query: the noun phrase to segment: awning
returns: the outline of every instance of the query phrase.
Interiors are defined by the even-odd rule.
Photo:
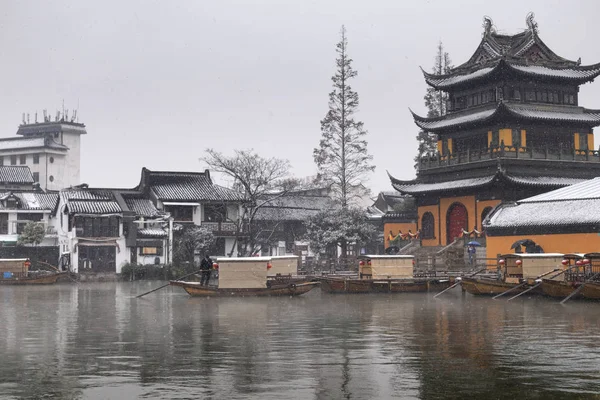
[[[200,203],[194,202],[163,202],[163,205],[178,206],[200,206]]]
[[[115,239],[99,240],[98,239],[92,240],[86,240],[79,237],[78,243],[76,243],[74,247],[74,251],[76,252],[78,246],[89,247],[116,247],[120,253],[120,247]]]

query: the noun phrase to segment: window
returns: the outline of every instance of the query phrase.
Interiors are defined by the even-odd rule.
[[[192,222],[193,218],[194,206],[166,206],[165,211],[169,212],[175,221],[180,222]]]
[[[39,154],[34,154],[33,157],[33,164],[39,164],[39,158],[40,160]]]
[[[225,221],[227,213],[226,208],[224,204],[205,204],[204,207],[204,222],[218,222]]]
[[[54,177],[51,175],[50,174],[49,181],[52,182],[54,181]]]
[[[520,101],[521,99],[521,94],[519,88],[514,88],[513,91],[513,98]]]
[[[4,157],[2,156],[0,156],[0,166],[3,166],[4,164]]]
[[[421,222],[421,237],[424,239],[431,239],[435,238],[435,222],[433,214],[429,212],[423,214]]]
[[[491,148],[495,148],[499,147],[499,131],[495,130],[497,131],[492,131],[492,137],[490,145]]]
[[[8,214],[6,213],[1,213],[0,216],[0,234],[8,234]]]
[[[77,216],[75,219],[76,236],[81,237],[119,237],[119,218],[114,216],[108,217],[83,217]]]
[[[41,221],[43,217],[43,213],[18,213],[17,216],[17,234],[21,234],[23,231],[23,229],[27,223],[27,222],[34,221],[32,222],[37,222]]]
[[[15,155],[11,155],[11,165],[16,165],[17,163],[17,156]]]
[[[26,164],[26,159],[27,159],[26,155],[20,155],[20,160],[19,160],[21,165]]]
[[[49,161],[50,163],[54,163],[54,157],[50,156],[52,157],[49,157]]]
[[[516,147],[520,147],[521,145],[521,133],[519,129],[513,129],[512,132],[512,146]]]
[[[530,102],[531,102],[535,101],[536,97],[535,91],[533,90],[527,90],[526,93],[526,100]]]
[[[575,103],[575,96],[573,94],[569,94],[569,104],[574,105]]]
[[[160,247],[140,247],[140,250],[139,254],[142,255],[150,255],[161,256],[162,254],[162,248]]]
[[[579,136],[579,149],[582,150],[588,150],[588,135],[584,133],[580,133]]]
[[[443,156],[448,155],[448,139],[442,139],[442,154]]]
[[[39,182],[39,172],[34,172],[32,173],[34,182]]]

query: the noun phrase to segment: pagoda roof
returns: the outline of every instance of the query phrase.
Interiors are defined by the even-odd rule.
[[[420,116],[411,111],[414,119],[417,126],[427,131],[436,132],[451,128],[459,127],[463,129],[470,126],[490,122],[495,118],[500,117],[510,117],[522,120],[527,120],[553,122],[573,122],[591,126],[596,126],[600,125],[600,110],[594,110],[581,107],[548,105],[516,103],[501,101],[491,108],[486,108],[478,111],[468,110],[462,112],[450,113],[440,117],[429,118]]]
[[[584,66],[575,65],[559,66],[529,65],[517,60],[508,60],[503,58],[488,63],[482,67],[453,72],[443,75],[437,75],[428,73],[422,70],[427,83],[436,89],[444,90],[460,85],[474,82],[482,80],[495,74],[510,72],[523,76],[544,79],[568,81],[577,84],[581,84],[592,80],[600,75],[600,63]]]
[[[484,33],[479,45],[468,61],[452,69],[445,74],[431,74],[423,71],[427,83],[437,89],[448,89],[490,76],[502,70],[537,78],[566,80],[578,84],[587,82],[600,75],[600,63],[586,66],[582,66],[580,60],[576,61],[569,60],[559,56],[550,49],[541,39],[538,34],[537,24],[534,20],[534,16],[532,12],[526,17],[527,29],[515,35],[497,34],[490,17],[484,17]]]
[[[578,183],[586,179],[550,176],[532,176],[511,174],[501,169],[493,173],[490,173],[484,176],[436,182],[425,182],[418,179],[410,181],[406,181],[398,180],[388,173],[393,187],[402,194],[415,195],[438,193],[467,189],[476,189],[490,185],[495,182],[502,181],[512,183],[520,186],[537,187],[548,187],[553,188],[562,187]]]

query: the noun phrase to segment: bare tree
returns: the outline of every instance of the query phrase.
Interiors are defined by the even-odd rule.
[[[261,208],[278,198],[284,196],[297,185],[297,180],[290,177],[290,166],[289,161],[273,157],[265,158],[259,155],[252,150],[235,150],[234,156],[227,156],[212,149],[207,149],[203,160],[211,170],[224,174],[233,179],[233,187],[243,195],[242,213],[236,221],[231,221],[236,223],[236,240],[229,255],[231,255],[234,247],[238,244],[238,253],[244,256],[251,255],[259,249],[261,242],[262,229],[255,222],[256,214]]]
[[[334,194],[341,206],[345,208],[356,198],[369,193],[364,184],[368,173],[374,171],[375,167],[372,163],[373,156],[367,153],[366,131],[363,126],[363,122],[355,120],[354,116],[358,110],[359,100],[358,93],[353,90],[349,83],[352,78],[356,77],[357,73],[351,66],[352,60],[348,55],[347,50],[348,45],[345,29],[342,25],[340,41],[336,44],[336,72],[332,78],[333,90],[329,95],[329,110],[321,123],[322,137],[318,148],[313,151],[314,160],[318,167],[320,176],[325,182],[330,183]]]

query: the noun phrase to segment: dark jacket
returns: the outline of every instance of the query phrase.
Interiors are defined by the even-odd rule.
[[[205,271],[207,270],[211,270],[213,265],[213,262],[211,258],[209,256],[208,260],[207,258],[203,258],[200,264],[200,269]]]

